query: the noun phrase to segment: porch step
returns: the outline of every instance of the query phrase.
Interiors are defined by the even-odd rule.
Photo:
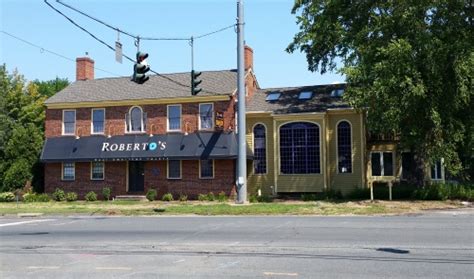
[[[143,201],[147,200],[145,195],[118,195],[120,196],[116,196],[114,200],[118,200],[133,201]]]

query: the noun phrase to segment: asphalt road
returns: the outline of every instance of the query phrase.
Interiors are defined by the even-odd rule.
[[[470,209],[407,216],[363,217],[301,217],[291,216],[269,217],[56,217],[34,218],[0,218],[0,278],[7,278],[457,278],[474,278],[474,211]]]

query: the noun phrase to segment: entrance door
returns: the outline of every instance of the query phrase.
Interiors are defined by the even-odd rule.
[[[144,162],[136,161],[130,161],[129,164],[129,192],[143,192],[144,190]]]

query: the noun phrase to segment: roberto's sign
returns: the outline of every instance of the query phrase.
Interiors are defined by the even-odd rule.
[[[161,150],[165,150],[166,148],[166,142],[158,141],[159,142],[139,143],[110,143],[106,142],[102,143],[102,147],[101,151],[104,152],[113,151],[111,152],[120,151],[145,151],[149,150],[152,151],[157,149]]]

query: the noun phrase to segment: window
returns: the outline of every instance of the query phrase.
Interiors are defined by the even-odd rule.
[[[299,122],[284,124],[280,129],[280,170],[282,174],[309,174],[320,173],[320,143],[319,126],[313,123]]]
[[[92,134],[102,134],[104,133],[105,113],[105,109],[92,109]]]
[[[130,109],[129,113],[126,114],[126,131],[131,133],[144,132],[146,129],[147,114],[143,112],[141,108],[136,106]]]
[[[352,173],[352,164],[351,141],[351,125],[346,121],[341,121],[337,126],[337,139],[338,161],[338,173]]]
[[[208,159],[210,160],[200,160],[200,178],[214,178],[214,163],[212,159]]]
[[[268,94],[266,98],[266,101],[275,101],[279,99],[281,93],[277,92],[272,92]]]
[[[168,108],[167,114],[168,120],[167,125],[168,131],[180,131],[181,129],[181,106],[179,105],[169,105]]]
[[[63,110],[63,135],[74,135],[75,133],[76,112],[75,110]]]
[[[104,180],[104,162],[91,162],[91,180]]]
[[[73,163],[63,163],[62,166],[62,180],[71,181],[75,179],[75,164]]]
[[[371,155],[371,160],[372,176],[393,176],[393,153],[391,152],[372,152]]]
[[[209,130],[213,129],[214,125],[214,115],[213,104],[200,104],[199,107],[200,118],[199,119],[199,129],[202,130]]]
[[[257,174],[265,174],[266,172],[266,135],[265,126],[261,124],[257,124],[254,128],[253,132],[254,136],[254,173]]]
[[[442,180],[442,158],[441,160],[437,160],[434,165],[431,166],[431,179],[434,180]]]
[[[331,96],[332,97],[342,97],[344,93],[344,89],[334,89],[333,91],[332,89]]]
[[[300,92],[299,95],[298,99],[301,100],[307,100],[312,98],[313,93],[310,91],[302,91],[304,92]]]
[[[177,160],[169,160],[168,163],[168,169],[167,178],[170,179],[181,179],[181,161]]]

